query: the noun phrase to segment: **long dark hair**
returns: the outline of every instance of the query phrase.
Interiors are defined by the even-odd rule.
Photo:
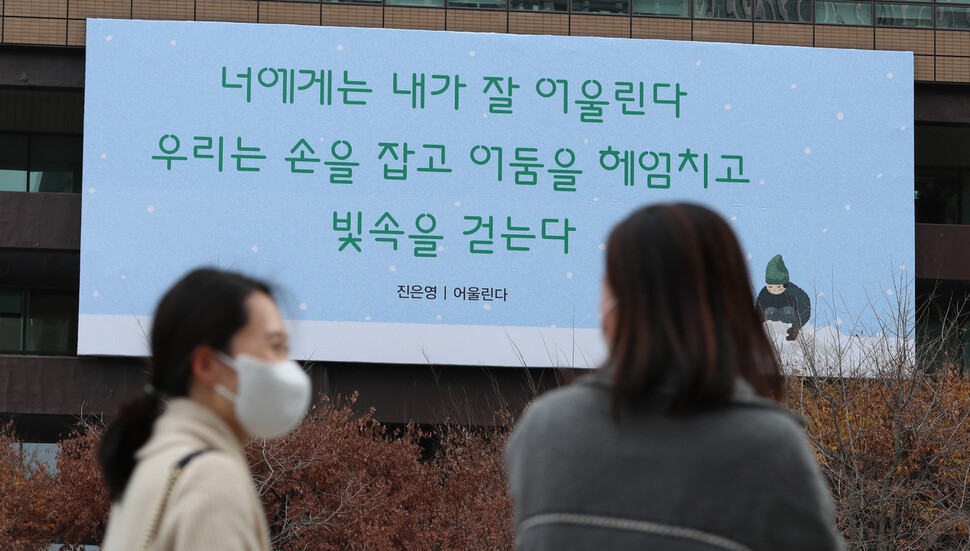
[[[198,346],[207,345],[224,352],[232,336],[249,322],[249,314],[245,301],[253,292],[261,292],[271,295],[271,288],[265,283],[234,273],[212,269],[198,269],[186,275],[163,296],[156,310],[151,331],[151,382],[144,392],[122,405],[115,419],[106,430],[100,444],[99,457],[106,486],[111,501],[121,497],[135,466],[135,453],[151,436],[154,422],[161,412],[161,397],[187,396],[191,376],[191,356]]]
[[[612,388],[614,412],[643,403],[645,396],[661,388],[673,393],[669,413],[683,414],[726,407],[738,376],[748,381],[759,395],[780,399],[782,390],[780,370],[756,309],[746,265],[738,240],[724,219],[704,206],[686,203],[650,205],[634,212],[614,228],[607,244],[606,279],[616,299],[616,330],[611,343],[610,368],[614,371]]]

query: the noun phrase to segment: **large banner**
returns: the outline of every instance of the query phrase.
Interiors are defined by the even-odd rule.
[[[294,358],[343,361],[512,366],[596,366],[605,355],[597,313],[605,243],[612,224],[645,203],[686,200],[707,204],[730,220],[746,248],[754,291],[772,320],[794,327],[830,327],[851,334],[876,330],[866,322],[875,302],[891,300],[913,265],[913,57],[908,53],[638,40],[215,23],[89,20],[87,30],[79,354],[142,355],[155,304],[166,288],[193,266],[218,266],[273,280],[294,335]],[[795,313],[771,306],[782,292],[810,308]]]

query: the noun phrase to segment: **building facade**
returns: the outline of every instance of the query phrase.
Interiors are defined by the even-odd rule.
[[[970,0],[892,1],[752,0],[391,0],[319,2],[236,0],[0,0],[0,309],[0,416],[14,419],[23,438],[52,442],[80,415],[110,415],[123,398],[139,390],[146,380],[144,359],[78,357],[76,353],[82,168],[85,19],[90,18],[221,21],[531,34],[544,34],[745,43],[793,46],[913,51],[915,60],[915,183],[917,301],[922,328],[936,328],[970,293],[970,117]],[[540,388],[559,382],[564,374],[555,370],[317,363],[310,367],[317,391],[331,393],[360,392],[360,406],[377,408],[377,418],[390,423],[438,423],[445,418],[488,424],[497,409],[520,409]],[[144,68],[131,67],[133,79]]]

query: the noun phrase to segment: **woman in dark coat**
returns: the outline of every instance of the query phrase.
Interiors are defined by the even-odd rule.
[[[755,308],[745,263],[736,237],[722,218],[704,207],[688,204],[663,204],[639,209],[613,229],[608,244],[601,310],[603,330],[611,349],[607,367],[569,386],[543,395],[522,415],[506,447],[506,461],[515,512],[516,547],[523,550],[642,549],[678,551],[829,551],[845,547],[834,526],[832,501],[799,421],[776,401],[782,394],[781,375]]]

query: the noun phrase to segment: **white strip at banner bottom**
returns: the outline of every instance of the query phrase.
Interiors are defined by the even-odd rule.
[[[319,361],[512,367],[597,368],[607,357],[607,348],[600,329],[578,329],[551,327],[508,327],[465,325],[443,325],[369,322],[288,321],[291,338],[291,358],[303,361]],[[78,355],[148,356],[152,318],[148,316],[97,315],[81,314],[79,320]]]

